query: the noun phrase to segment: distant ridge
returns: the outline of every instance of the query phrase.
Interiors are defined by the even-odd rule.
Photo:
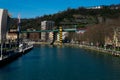
[[[32,28],[33,28],[37,30],[40,30],[41,22],[41,21],[46,20],[50,20],[55,21],[56,26],[60,26],[61,24],[59,23],[64,22],[71,22],[69,23],[73,22],[73,23],[77,21],[78,21],[76,17],[74,17],[74,15],[78,15],[81,16],[77,18],[82,18],[80,24],[84,26],[90,24],[96,24],[100,21],[98,21],[98,17],[101,17],[105,19],[106,18],[116,18],[120,17],[120,4],[111,4],[113,5],[105,6],[107,5],[97,6],[90,7],[84,8],[86,7],[80,7],[75,9],[71,8],[69,8],[66,10],[59,12],[55,14],[50,15],[46,15],[39,17],[27,19],[22,19],[21,22],[22,29],[27,30],[25,29]],[[17,19],[12,19],[11,22],[11,26],[9,27],[13,28],[16,28],[17,25],[16,20]]]

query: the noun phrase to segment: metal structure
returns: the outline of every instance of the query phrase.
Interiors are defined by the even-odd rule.
[[[62,36],[63,32],[76,32],[77,31],[76,28],[64,29],[61,27],[58,28],[60,29],[49,30],[45,30],[33,31],[32,30],[26,31],[19,31],[22,33],[43,33],[41,32],[49,33],[53,32],[54,33],[58,33],[59,35],[59,44],[61,48],[62,46],[62,40],[63,42]],[[54,38],[52,42],[51,44],[55,43],[54,42]],[[55,36],[55,34],[51,35],[54,36]]]
[[[45,30],[33,31],[21,31],[21,33],[34,33],[47,32],[59,32],[59,29],[55,29],[57,30]],[[71,28],[73,29],[64,29],[61,31],[66,32],[76,32],[76,28]]]

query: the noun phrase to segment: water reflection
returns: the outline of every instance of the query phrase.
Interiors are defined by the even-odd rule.
[[[54,46],[47,46],[43,45],[41,46],[36,46],[32,51],[27,54],[23,56],[17,60],[6,66],[2,68],[0,68],[0,80],[120,80],[120,58],[111,56],[112,55],[101,54],[94,52],[87,51],[77,48],[71,48],[67,47],[61,48]]]

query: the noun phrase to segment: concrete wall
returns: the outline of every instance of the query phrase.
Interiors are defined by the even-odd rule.
[[[0,43],[5,41],[6,37],[7,29],[7,22],[8,14],[7,10],[1,9],[0,10]]]

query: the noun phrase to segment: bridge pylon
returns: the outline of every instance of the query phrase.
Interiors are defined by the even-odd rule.
[[[59,45],[62,46],[62,27],[59,27]]]

